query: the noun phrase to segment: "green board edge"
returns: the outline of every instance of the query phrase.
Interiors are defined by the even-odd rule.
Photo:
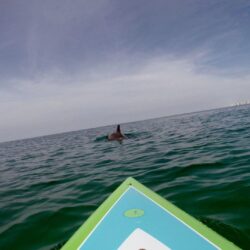
[[[60,250],[77,250],[78,248],[109,210],[126,190],[131,186],[135,188],[141,192],[160,205],[193,229],[223,250],[235,250],[240,249],[234,244],[218,234],[214,231],[182,210],[163,198],[140,183],[133,178],[129,177],[116,189],[86,221],[73,235],[65,244]]]

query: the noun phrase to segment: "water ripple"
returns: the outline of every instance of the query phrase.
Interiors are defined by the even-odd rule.
[[[132,176],[192,215],[196,217],[215,230],[244,249],[248,249],[250,242],[250,219],[249,215],[250,203],[250,173],[249,169],[250,163],[250,110],[250,106],[210,111],[125,124],[121,126],[129,138],[122,143],[107,141],[107,134],[116,129],[111,126],[11,142],[0,144],[0,249],[36,249],[40,250],[51,249],[59,249],[71,235],[83,222],[114,190],[126,177]]]

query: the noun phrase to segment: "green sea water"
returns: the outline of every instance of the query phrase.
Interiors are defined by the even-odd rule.
[[[26,249],[45,250],[59,249],[86,219],[115,189],[125,178],[132,176],[144,184],[207,225],[243,249],[250,249],[250,106],[242,106],[162,118],[132,123],[122,124],[122,129],[129,138],[121,143],[106,141],[106,135],[115,129],[115,126],[104,127],[17,141],[0,143],[0,250]]]

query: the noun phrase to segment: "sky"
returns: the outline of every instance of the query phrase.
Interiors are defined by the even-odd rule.
[[[14,0],[1,0],[0,5],[0,141],[5,141],[76,130],[170,115],[227,106],[238,102],[250,100],[250,2],[246,0],[229,1],[225,0],[127,0]]]

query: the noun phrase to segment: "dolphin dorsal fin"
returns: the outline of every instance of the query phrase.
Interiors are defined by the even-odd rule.
[[[117,133],[121,133],[120,126],[121,125],[117,125],[117,130],[116,131]]]

